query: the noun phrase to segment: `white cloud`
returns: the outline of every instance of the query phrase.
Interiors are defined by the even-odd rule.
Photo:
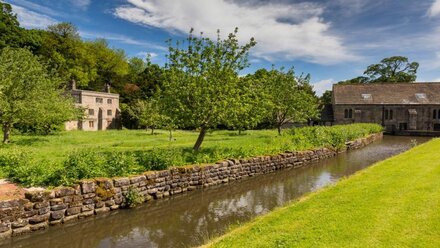
[[[89,6],[91,4],[91,0],[70,0],[71,4],[81,9],[86,10]]]
[[[325,79],[312,84],[315,91],[318,96],[321,96],[326,90],[330,90],[332,89],[332,85],[336,82],[332,79]]]
[[[147,41],[137,40],[127,36],[118,34],[110,33],[89,32],[87,31],[79,31],[81,37],[88,39],[92,39],[103,38],[108,40],[112,40],[118,42],[124,43],[126,44],[139,46],[163,51],[167,51],[167,48],[163,46],[155,44],[153,44]]]
[[[150,56],[151,58],[152,59],[158,56],[158,54],[153,52],[138,52],[136,55],[136,56],[141,58],[144,59],[148,57],[146,56]]]
[[[40,14],[22,7],[14,5],[11,5],[13,9],[13,12],[16,13],[21,26],[27,28],[36,28],[43,29],[50,25],[56,24],[57,22],[56,20],[46,15]]]
[[[432,17],[439,16],[440,16],[440,0],[435,0],[428,11],[428,16]]]
[[[203,31],[209,38],[215,38],[217,29],[225,33],[233,31],[235,27],[239,27],[239,37],[242,42],[254,36],[258,43],[253,51],[253,55],[270,61],[279,60],[291,60],[300,59],[321,64],[332,64],[344,61],[351,61],[358,58],[348,48],[344,46],[341,38],[329,32],[332,23],[325,22],[321,17],[324,10],[320,5],[308,3],[285,4],[279,3],[269,3],[256,5],[238,4],[228,0],[213,0],[209,1],[189,0],[174,1],[170,0],[127,0],[130,4],[116,8],[114,13],[118,17],[134,23],[164,29],[170,32],[176,32],[187,33],[192,26],[197,31]]]

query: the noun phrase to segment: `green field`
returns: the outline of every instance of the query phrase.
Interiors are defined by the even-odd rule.
[[[379,163],[329,187],[306,196],[299,200],[232,230],[232,231],[208,244],[207,247],[440,247],[440,139],[435,139],[402,154]]]
[[[271,155],[286,151],[304,150],[319,147],[329,147],[340,148],[347,141],[362,137],[372,133],[380,132],[382,128],[375,124],[355,124],[351,125],[327,127],[309,127],[284,130],[283,136],[278,135],[276,130],[269,130],[247,131],[240,135],[235,131],[216,131],[208,133],[200,151],[193,151],[192,147],[199,133],[192,131],[173,131],[173,139],[169,141],[169,132],[159,129],[154,135],[142,130],[130,130],[95,132],[83,132],[79,131],[65,132],[47,136],[37,136],[15,135],[12,143],[0,145],[0,172],[3,176],[28,186],[54,186],[73,183],[77,180],[86,178],[124,176],[137,174],[150,170],[159,170],[174,166],[211,163],[221,160],[233,158],[239,159],[262,155]]]

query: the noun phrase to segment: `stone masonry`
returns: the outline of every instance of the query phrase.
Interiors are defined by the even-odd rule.
[[[57,225],[119,209],[125,206],[125,196],[129,189],[134,189],[144,196],[145,201],[167,197],[172,195],[255,176],[286,168],[296,168],[311,164],[318,160],[335,156],[339,153],[347,150],[360,148],[382,138],[382,133],[370,135],[370,136],[346,143],[346,149],[338,151],[326,148],[297,152],[286,152],[278,155],[268,156],[261,156],[248,159],[234,159],[222,161],[211,165],[178,167],[156,172],[147,172],[141,175],[117,178],[100,178],[82,181],[72,187],[61,187],[50,190],[27,190],[24,199],[0,201],[0,238],[6,238],[20,235],[47,228],[51,225]]]

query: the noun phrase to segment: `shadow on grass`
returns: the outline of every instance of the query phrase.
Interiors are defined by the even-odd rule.
[[[25,137],[27,138],[23,138],[17,141],[12,141],[12,144],[20,146],[31,146],[36,144],[37,143],[43,143],[48,142],[48,139],[40,137]]]

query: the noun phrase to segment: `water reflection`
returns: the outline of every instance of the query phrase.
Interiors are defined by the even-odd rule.
[[[385,136],[384,140],[375,143],[365,148],[342,154],[337,157],[325,160],[304,168],[285,170],[203,190],[192,192],[145,204],[134,210],[122,210],[106,215],[88,219],[68,225],[52,227],[48,230],[21,237],[14,238],[4,242],[3,247],[187,247],[201,244],[211,237],[222,234],[229,225],[245,222],[257,215],[266,213],[279,206],[306,193],[320,188],[336,181],[340,178],[349,175],[374,163],[410,148],[412,137],[401,137]],[[429,139],[423,138],[418,138],[418,144]]]

